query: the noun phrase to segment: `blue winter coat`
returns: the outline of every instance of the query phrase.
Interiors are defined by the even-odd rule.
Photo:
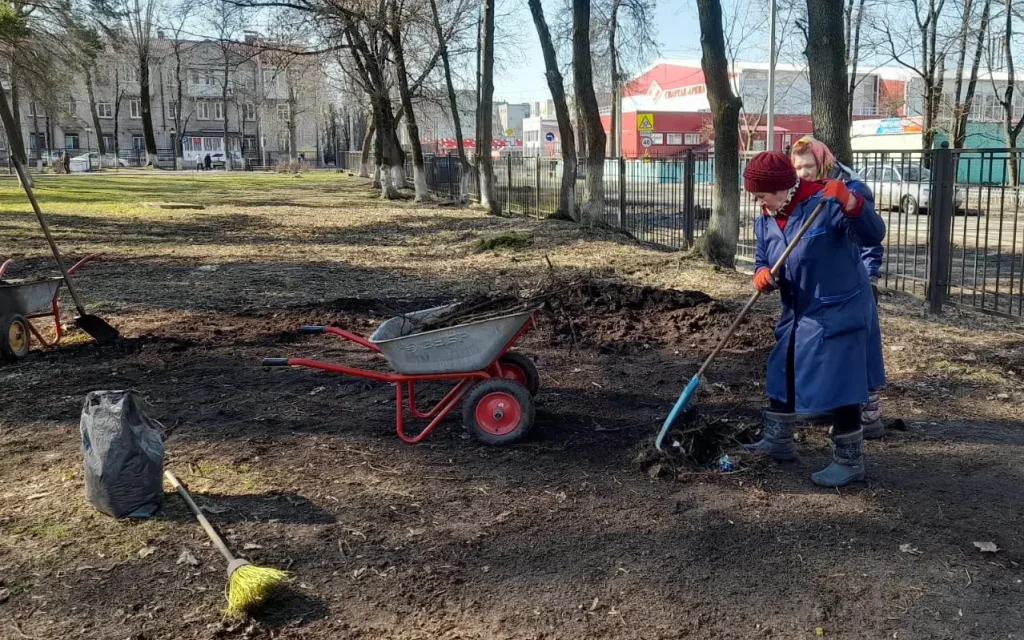
[[[851,191],[864,198],[874,204],[873,194],[857,173],[852,169],[840,163],[835,163],[830,178],[843,180]],[[863,263],[871,278],[879,278],[884,252],[881,243],[863,246],[861,250],[861,256]]]
[[[865,200],[858,216],[845,216],[838,203],[828,200],[819,216],[786,261],[778,277],[782,306],[782,312],[775,331],[777,343],[769,358],[767,376],[767,393],[771,399],[787,402],[786,366],[791,336],[795,331],[795,409],[797,413],[825,413],[843,406],[866,403],[869,382],[867,350],[871,317],[875,313],[868,275],[860,259],[861,247],[880,244],[886,230],[872,203]],[[776,219],[761,215],[755,223],[756,245],[755,270],[773,265],[822,198],[818,194],[797,205],[790,215],[784,230],[780,229]]]
[[[867,351],[868,381],[869,389],[877,389],[883,387],[885,383],[884,361],[880,326],[876,304],[872,292],[871,301],[871,312],[869,318],[868,338]],[[870,278],[878,278],[883,254],[883,248],[881,244],[861,247],[861,258]],[[874,209],[874,202],[873,195],[870,189],[855,173],[845,184],[851,191],[864,199],[865,207],[870,206]]]

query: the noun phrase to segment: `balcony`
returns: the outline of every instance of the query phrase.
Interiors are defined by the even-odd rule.
[[[188,97],[197,98],[220,98],[223,94],[221,85],[216,83],[210,84],[197,83],[199,84],[189,83],[187,86],[187,93]],[[232,86],[228,87],[227,95],[231,96],[233,93]]]

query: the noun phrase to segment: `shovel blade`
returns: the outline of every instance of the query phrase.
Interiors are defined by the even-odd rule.
[[[76,319],[77,326],[83,331],[95,339],[98,343],[103,344],[114,342],[120,338],[120,333],[108,323],[100,317],[93,315],[84,315]]]

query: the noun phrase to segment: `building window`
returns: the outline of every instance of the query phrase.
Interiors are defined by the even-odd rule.
[[[191,69],[191,81],[193,85],[213,85],[211,72],[205,69]]]
[[[277,89],[277,70],[263,70],[262,75],[263,85],[266,90],[273,89]]]
[[[126,67],[121,69],[121,77],[124,82],[139,82],[139,69],[134,67]]]
[[[67,114],[72,117],[77,117],[77,104],[75,100],[71,99],[66,103]]]
[[[235,84],[241,88],[251,90],[255,89],[255,77],[253,73],[244,71],[241,71],[236,74],[235,80]]]
[[[214,102],[213,104],[214,120],[225,120],[225,115],[224,104],[221,102]]]
[[[115,147],[113,135],[103,135],[103,142],[107,153],[112,153]]]
[[[246,103],[241,105],[242,119],[248,121],[255,121],[255,106],[251,103]]]
[[[97,117],[105,119],[109,119],[113,118],[113,105],[108,102],[102,102],[96,104],[97,113]]]
[[[137,152],[141,152],[145,150],[145,145],[144,136],[140,135],[132,135],[132,149]]]
[[[142,115],[141,104],[141,100],[133,99],[129,101],[129,117],[132,119],[141,119]]]
[[[178,111],[178,103],[175,101],[169,101],[168,103],[167,112],[169,116],[173,119],[177,118],[179,116]]]
[[[79,141],[79,135],[75,133],[65,133],[65,149],[70,150],[77,150],[80,148]]]
[[[27,112],[27,117],[35,117],[40,114],[37,114],[37,108],[35,102],[29,102]]]
[[[758,139],[753,141],[753,150],[758,152],[765,151],[766,147],[766,140]]]
[[[652,145],[664,145],[664,134],[660,133],[651,133],[647,135],[651,138]]]
[[[670,133],[666,135],[666,144],[671,145],[679,145],[683,144],[683,138],[682,134],[676,133]]]
[[[701,144],[701,135],[698,133],[686,133],[684,137],[684,144],[692,146]]]
[[[47,140],[45,134],[41,134],[37,137],[36,133],[29,133],[29,140],[30,150],[35,151],[47,147]]]
[[[197,120],[210,120],[210,103],[206,101],[197,101],[196,106]]]
[[[254,153],[257,151],[256,136],[251,135],[247,135],[243,137],[242,144],[242,149],[243,153]]]
[[[792,146],[792,134],[784,134],[782,137],[782,144],[784,149]]]
[[[277,117],[279,121],[286,122],[290,121],[291,117],[290,106],[288,103],[281,103],[277,105]]]

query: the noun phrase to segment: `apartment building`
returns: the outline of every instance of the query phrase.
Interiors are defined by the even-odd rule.
[[[251,32],[240,42],[173,40],[160,33],[152,42],[152,61],[150,67],[150,102],[159,166],[174,167],[174,150],[180,136],[185,167],[193,167],[209,154],[227,166],[238,168],[246,161],[254,164],[301,157],[314,162],[319,156],[324,86],[322,70],[316,57],[300,55],[279,43],[268,43]],[[83,153],[87,150],[117,153],[127,165],[144,163],[146,159],[138,67],[133,60],[109,49],[100,59],[92,76],[92,100],[85,74],[76,72],[58,94],[62,99],[56,104],[41,104],[23,90],[19,98],[22,135],[31,158],[47,160],[61,150]],[[0,76],[9,90],[9,74],[4,75],[6,61],[0,61]]]

